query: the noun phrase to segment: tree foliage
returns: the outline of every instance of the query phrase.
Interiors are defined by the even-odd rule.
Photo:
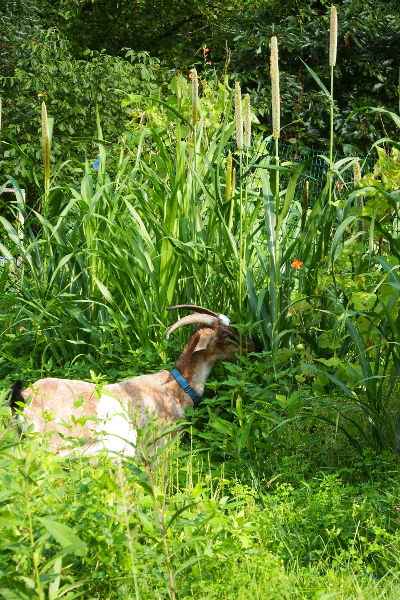
[[[63,24],[63,29],[78,49],[86,46],[98,50],[105,49],[110,54],[121,54],[125,46],[137,50],[145,50],[154,55],[158,55],[178,64],[182,64],[182,60],[194,55],[205,40],[215,40],[214,47],[225,48],[225,40],[230,39],[234,33],[237,14],[246,15],[259,4],[254,0],[232,0],[228,3],[223,0],[136,0],[121,0],[116,4],[114,0],[88,0],[79,2],[75,0],[47,0],[53,11],[52,22],[56,19]]]
[[[121,108],[121,100],[128,91],[139,91],[150,96],[156,88],[159,61],[144,52],[125,51],[125,59],[86,49],[81,59],[74,58],[70,43],[56,29],[39,29],[34,39],[25,40],[13,58],[13,76],[3,75],[0,79],[3,89],[3,133],[10,143],[9,135],[16,139],[21,149],[39,165],[41,161],[40,131],[41,125],[41,101],[46,100],[49,115],[55,117],[52,150],[52,164],[60,159],[69,159],[73,153],[75,159],[84,161],[86,157],[97,156],[97,149],[89,139],[96,134],[96,107],[101,115],[105,140],[111,145],[117,143],[124,130],[126,119],[125,110]],[[12,145],[3,144],[0,165],[2,171],[19,179],[29,177],[29,166]]]
[[[0,74],[3,76],[8,75],[12,75],[18,57],[20,53],[20,48],[26,41],[30,37],[34,37],[41,28],[40,3],[32,0],[3,0],[0,4]]]
[[[318,75],[323,81],[328,81],[329,2],[308,0],[284,2],[271,0],[263,3],[258,13],[244,18],[239,15],[237,36],[232,41],[232,66],[251,91],[253,99],[266,124],[270,122],[269,42],[272,35],[278,36],[280,66],[283,121],[286,126],[283,137],[291,143],[321,147],[329,136],[328,129],[329,114],[328,99],[324,96],[310,77],[300,59],[304,60]],[[357,152],[365,153],[373,141],[393,131],[390,119],[384,122],[378,114],[369,115],[365,113],[346,122],[346,117],[355,109],[365,105],[382,106],[397,112],[399,104],[399,70],[398,49],[400,45],[400,18],[398,12],[398,3],[394,0],[377,1],[371,0],[338,0],[337,5],[339,25],[338,58],[335,70],[336,134],[342,150],[346,154]]]
[[[329,0],[290,0],[284,3],[277,0],[235,0],[229,3],[219,0],[204,2],[200,0],[138,0],[134,2],[123,0],[116,5],[114,0],[47,0],[46,20],[48,25],[56,22],[70,42],[76,56],[86,48],[121,56],[125,47],[147,52],[162,59],[166,67],[178,69],[185,73],[192,67],[214,69],[219,73],[228,68],[246,85],[267,129],[270,124],[269,42],[273,34],[279,40],[283,122],[287,126],[283,136],[289,143],[317,147],[324,145],[328,135],[328,103],[310,78],[300,58],[309,64],[323,80],[328,76]],[[379,115],[357,117],[349,122],[344,121],[352,110],[364,105],[383,106],[393,111],[398,108],[399,62],[397,56],[400,43],[400,21],[397,0],[338,0],[335,4],[338,10],[339,24],[339,48],[335,87],[336,109],[336,133],[343,153],[365,153],[373,141],[391,132],[391,124],[382,121]],[[206,62],[202,50],[203,46],[209,48]]]
[[[239,78],[252,96],[252,102],[267,133],[271,127],[270,107],[269,44],[272,35],[277,35],[279,43],[283,132],[281,139],[287,143],[320,148],[325,145],[328,134],[329,101],[316,86],[300,59],[312,67],[324,82],[328,74],[329,1],[291,0],[283,3],[276,0],[235,0],[227,4],[221,0],[200,1],[160,0],[121,1],[117,4],[112,0],[3,0],[0,9],[0,46],[3,111],[3,128],[14,135],[23,149],[39,156],[40,148],[35,144],[40,126],[40,104],[36,95],[44,93],[50,114],[56,116],[57,128],[53,145],[54,159],[63,156],[62,147],[68,148],[70,139],[93,135],[95,128],[95,108],[97,103],[102,116],[105,138],[114,143],[125,130],[125,114],[120,105],[121,96],[118,90],[150,96],[156,84],[167,79],[169,74],[179,72],[185,74],[194,65],[208,81],[230,71],[232,79]],[[339,48],[335,79],[335,132],[338,152],[365,154],[374,140],[392,134],[392,123],[379,113],[362,112],[346,121],[352,111],[362,106],[382,106],[396,112],[399,104],[399,65],[397,49],[400,45],[400,22],[396,0],[338,0],[339,30]],[[17,176],[28,174],[21,162],[10,162],[14,151],[3,147],[7,163],[0,168]],[[82,158],[92,150],[86,141],[75,154]]]

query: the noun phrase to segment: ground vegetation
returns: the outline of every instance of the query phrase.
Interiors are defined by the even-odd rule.
[[[260,87],[256,68],[249,77],[231,52],[236,72],[208,70],[210,45],[203,45],[197,70],[181,46],[182,66],[166,74],[161,49],[113,50],[90,46],[88,28],[82,53],[71,29],[46,25],[49,17],[78,20],[83,4],[51,3],[52,12],[40,12],[42,5],[13,1],[8,7],[21,16],[20,43],[0,46],[9,57],[4,74],[4,117],[0,220],[0,529],[0,594],[7,600],[166,598],[280,598],[397,600],[399,591],[399,472],[398,390],[400,369],[399,117],[392,104],[393,63],[387,65],[385,106],[343,103],[342,25],[354,16],[348,3],[338,3],[337,10],[314,3],[292,21],[305,27],[319,19],[332,31],[325,61],[305,44],[300,81],[325,119],[316,138],[325,151],[304,159],[296,149],[314,134],[293,124],[293,141],[285,138],[291,105],[285,61],[293,57],[286,12],[271,33],[270,100]],[[172,318],[166,307],[177,304],[202,305],[229,316],[240,333],[250,331],[261,338],[264,351],[217,366],[208,382],[202,405],[188,410],[179,426],[182,437],[167,440],[156,456],[150,451],[154,424],[140,431],[134,461],[102,454],[95,463],[78,452],[81,442],[65,433],[65,442],[75,447],[76,456],[55,456],[46,450],[46,438],[29,429],[21,431],[9,408],[10,387],[17,378],[28,384],[48,376],[92,381],[100,394],[102,385],[172,366],[188,335],[182,327],[168,343],[164,336]],[[253,7],[238,3],[236,48],[243,61],[254,58],[244,40]],[[389,124],[369,137],[371,162],[359,158],[359,121]],[[315,160],[326,165],[321,186],[315,186]],[[367,84],[356,69],[353,84],[370,91],[371,72]],[[85,10],[92,19],[104,5],[88,2]],[[293,153],[281,157],[281,141],[292,143]],[[352,142],[342,158],[342,129]],[[34,39],[29,37],[28,17],[36,27]],[[210,20],[212,7],[196,6]],[[313,36],[322,49],[322,28]],[[12,25],[8,12],[1,11],[0,18]],[[374,8],[367,3],[364,24]],[[56,415],[48,413],[49,432]]]

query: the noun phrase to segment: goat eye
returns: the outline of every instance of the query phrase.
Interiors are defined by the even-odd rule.
[[[236,342],[237,344],[237,340],[235,340],[234,336],[227,334],[224,337],[224,339],[230,342],[235,344]]]

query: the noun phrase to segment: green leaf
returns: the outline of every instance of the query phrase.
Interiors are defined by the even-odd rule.
[[[313,365],[307,364],[308,365],[303,365],[305,368],[326,376],[334,383],[343,390],[346,395],[354,400],[354,392],[353,392],[342,382],[334,376],[319,369]]]
[[[340,225],[337,229],[332,242],[331,249],[331,259],[332,265],[337,257],[336,250],[341,239],[344,234],[346,229],[357,217],[355,216],[350,216],[345,219]]]
[[[197,562],[199,562],[199,557],[197,556],[195,557],[190,559],[186,561],[175,571],[174,575],[176,576],[181,572],[187,568],[191,565]]]
[[[301,61],[305,66],[310,74],[324,93],[329,99],[331,96],[330,92],[328,90],[314,71],[299,57]]]
[[[69,554],[72,554],[79,550],[79,551],[83,549],[85,545],[84,542],[79,541],[73,544],[67,546],[63,548],[52,557],[42,568],[42,572],[46,572],[57,560]],[[79,552],[78,555],[82,555]]]
[[[54,566],[53,571],[54,580],[50,583],[48,593],[50,600],[57,597],[61,579],[62,557],[58,557],[54,562]]]
[[[352,111],[346,119],[345,123],[346,122],[350,119],[357,113],[361,111],[369,110],[373,112],[377,112],[382,114],[386,114],[390,116],[396,125],[400,128],[400,118],[397,114],[387,110],[387,109],[368,106],[363,106]]]
[[[75,551],[86,548],[86,543],[83,542],[73,530],[73,529],[66,525],[46,518],[37,517],[37,520],[41,522],[47,530],[61,546],[65,549],[73,545],[80,544],[79,548]]]
[[[4,510],[0,512],[0,525],[2,528],[7,527],[15,526],[17,527],[21,525],[23,521],[10,511],[8,510]]]
[[[184,511],[188,510],[192,507],[197,505],[197,501],[193,503],[189,504],[182,507],[173,514],[165,528],[165,530],[166,530],[171,527],[174,522]]]
[[[312,157],[302,162],[296,169],[289,181],[286,191],[284,204],[279,214],[278,218],[277,229],[281,228],[284,220],[289,210],[295,195],[296,188],[298,180],[304,170],[308,169],[308,168],[315,157],[313,155]]]
[[[377,298],[376,294],[372,293],[364,292],[360,291],[353,294],[350,301],[353,305],[355,309],[360,311],[371,310],[375,303]],[[394,286],[395,284],[391,284]]]
[[[158,527],[158,524],[157,524],[149,518],[146,514],[139,510],[135,512],[137,516],[144,527],[148,532],[153,533],[154,529]]]
[[[138,482],[145,491],[154,499],[154,494],[152,489],[150,483],[149,479],[145,472],[131,463],[128,462],[124,464],[131,472],[135,474],[139,481]]]
[[[342,360],[336,357],[333,357],[329,359],[322,359],[324,358],[316,359],[320,362],[327,366],[331,366],[337,368],[341,367],[343,364]]]
[[[27,595],[20,591],[14,588],[13,590],[12,590],[8,588],[0,588],[0,593],[5,600],[31,600],[32,596],[31,595]]]
[[[82,591],[73,594],[67,593],[74,589],[81,587],[87,583],[86,581],[79,581],[72,584],[67,584],[59,589],[55,596],[49,598],[49,600],[54,600],[57,598],[62,598],[66,593],[65,600],[74,600],[75,598],[82,597]]]

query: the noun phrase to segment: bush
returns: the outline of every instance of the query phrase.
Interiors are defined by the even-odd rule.
[[[328,53],[329,31],[329,16],[325,2],[314,2],[310,0],[283,2],[276,1],[262,3],[259,11],[243,18],[239,14],[236,37],[230,43],[232,55],[232,67],[251,92],[252,100],[268,131],[271,129],[269,59],[269,40],[272,35],[277,35],[279,41],[283,132],[282,139],[291,143],[319,148],[326,145],[329,134],[329,103],[310,77],[300,59],[305,61],[325,83],[329,75]],[[335,101],[336,107],[335,124],[336,148],[346,154],[366,154],[372,142],[381,137],[393,135],[395,128],[390,120],[383,120],[376,114],[363,114],[346,122],[346,118],[352,110],[366,105],[381,106],[396,112],[399,105],[398,64],[395,58],[400,41],[400,23],[397,1],[379,2],[372,0],[353,0],[349,2],[339,0],[336,4],[338,13],[339,33],[335,86]]]
[[[25,42],[13,66],[13,73],[4,73],[0,79],[3,86],[3,136],[12,135],[24,153],[30,157],[38,171],[42,155],[40,140],[41,118],[41,102],[45,99],[49,114],[56,115],[52,146],[52,163],[74,159],[65,169],[68,174],[74,176],[83,171],[78,161],[93,160],[98,156],[97,146],[92,142],[96,129],[96,106],[100,112],[108,147],[111,148],[118,143],[126,125],[126,112],[121,107],[121,99],[129,92],[139,92],[146,96],[152,94],[162,79],[162,72],[157,59],[151,57],[145,52],[134,53],[131,49],[126,52],[127,60],[88,50],[84,51],[85,59],[74,59],[69,42],[55,29],[39,30],[36,37]],[[24,182],[30,191],[29,197],[31,201],[33,189],[31,172],[26,163],[17,151],[3,142],[1,146],[3,157],[0,163],[0,173],[13,176]]]

